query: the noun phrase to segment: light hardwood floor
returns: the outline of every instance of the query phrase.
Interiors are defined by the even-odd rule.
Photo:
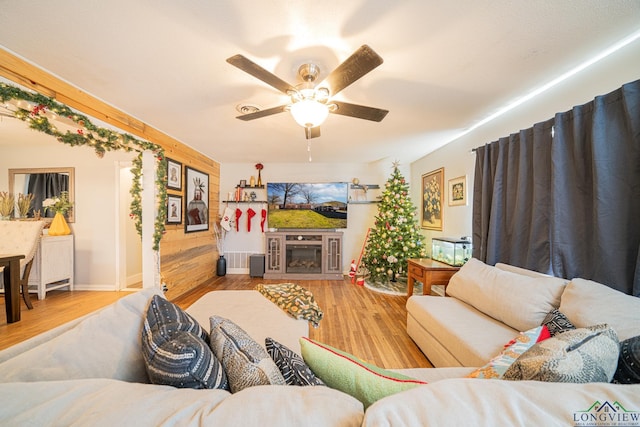
[[[339,281],[295,281],[312,292],[324,313],[324,317],[318,328],[310,327],[309,337],[348,352],[368,362],[386,368],[433,367],[406,333],[406,297],[381,294],[353,284],[349,280]],[[7,325],[5,312],[2,306],[0,317],[0,349],[5,348],[107,305],[129,293],[127,292],[111,292],[67,291],[62,290],[50,292],[42,302],[32,297],[34,309],[28,311],[22,301],[22,321]],[[166,294],[167,298],[185,309],[207,292],[218,290],[231,290],[254,289],[258,283],[279,283],[284,281],[266,281],[260,278],[251,278],[247,275],[229,275],[212,279],[208,283],[180,296],[172,296],[171,288]],[[0,303],[4,307],[4,297],[0,297]]]

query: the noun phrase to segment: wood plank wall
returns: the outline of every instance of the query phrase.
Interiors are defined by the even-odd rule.
[[[0,75],[21,85],[37,91],[83,113],[113,125],[126,132],[157,144],[165,150],[166,156],[182,163],[183,167],[189,166],[209,175],[209,208],[210,230],[201,232],[184,233],[184,225],[167,225],[166,232],[161,243],[161,271],[162,279],[168,287],[167,297],[171,299],[189,291],[215,276],[215,266],[217,258],[215,239],[211,225],[219,216],[218,208],[219,204],[220,167],[218,163],[179,141],[111,106],[0,48]],[[169,190],[169,194],[182,195],[184,201],[186,197],[184,179],[182,192]]]

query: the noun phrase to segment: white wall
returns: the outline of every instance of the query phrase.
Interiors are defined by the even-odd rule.
[[[48,138],[51,142],[26,149],[20,145],[0,145],[0,191],[8,191],[8,168],[75,167],[75,222],[69,224],[74,236],[75,252],[75,281],[78,289],[97,290],[114,290],[116,282],[116,242],[117,238],[116,221],[117,197],[118,193],[115,164],[120,161],[131,161],[133,154],[122,152],[107,152],[102,160],[96,156],[93,150],[86,147],[71,147],[56,141],[51,137],[35,131],[27,130],[33,133],[33,138]]]
[[[358,178],[361,184],[378,184],[382,188],[392,172],[392,160],[383,160],[375,163],[307,163],[303,164],[265,163],[262,172],[263,185],[269,182],[352,182],[353,178]],[[378,210],[378,204],[348,204],[348,226],[343,230],[343,272],[348,272],[351,260],[359,258],[367,228],[372,227]],[[264,235],[260,228],[260,204],[238,204],[243,213],[240,219],[240,231],[236,233],[235,229],[228,233],[225,242],[225,252],[241,251],[263,253],[265,249]],[[225,201],[229,193],[233,193],[240,180],[245,179],[248,185],[251,175],[257,177],[255,163],[221,164],[221,201],[220,212],[222,213],[226,205]],[[253,219],[251,233],[246,232],[246,211],[249,206],[258,213]],[[400,165],[401,171],[408,180],[410,170],[409,165]],[[266,191],[255,190],[259,199],[266,200]],[[230,201],[229,205],[235,212],[236,204]],[[374,189],[368,197],[373,198]]]
[[[587,103],[597,96],[611,92],[624,84],[640,78],[640,39],[632,43],[595,64],[509,112],[463,136],[449,144],[411,164],[411,192],[414,203],[420,204],[420,183],[421,175],[444,166],[446,189],[448,180],[463,175],[468,176],[469,196],[472,196],[475,155],[470,151],[474,148],[486,144],[542,121],[552,118],[556,113],[570,110],[573,106]],[[471,235],[472,213],[472,199],[469,198],[468,206],[448,206],[448,198],[445,193],[444,220],[443,231],[439,232],[422,230],[427,239],[429,252],[431,237],[456,237]]]

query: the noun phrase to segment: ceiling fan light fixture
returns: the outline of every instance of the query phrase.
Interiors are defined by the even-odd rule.
[[[306,98],[296,102],[290,105],[289,109],[294,120],[302,127],[309,128],[320,126],[325,121],[328,116],[329,112],[328,106],[313,99]]]

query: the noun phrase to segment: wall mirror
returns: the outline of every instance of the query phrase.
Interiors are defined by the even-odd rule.
[[[67,191],[69,196],[70,203],[75,207],[74,189],[75,173],[73,167],[59,167],[57,168],[34,168],[8,169],[8,175],[9,189],[16,196],[18,193],[34,195],[32,206],[27,216],[33,218],[34,212],[39,210],[43,218],[52,218],[55,214],[50,210],[46,211],[42,207],[42,203],[46,198],[55,197],[59,197],[62,191]],[[65,216],[68,222],[75,222],[75,209],[71,208]]]

